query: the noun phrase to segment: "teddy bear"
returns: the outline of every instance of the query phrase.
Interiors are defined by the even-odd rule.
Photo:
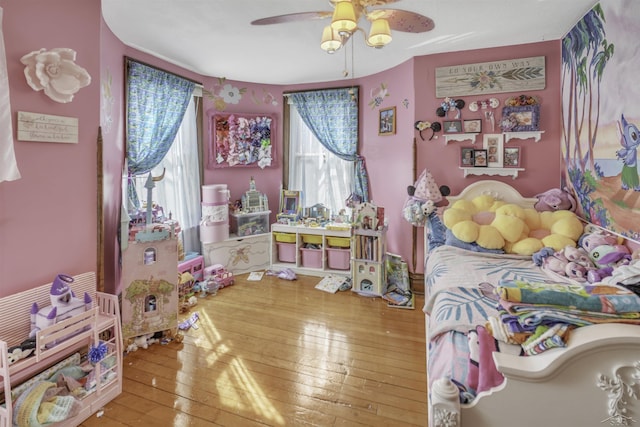
[[[456,238],[465,243],[473,243],[487,250],[502,250],[507,253],[530,256],[547,246],[559,251],[566,246],[576,246],[577,242],[583,231],[582,223],[573,212],[564,210],[539,212],[532,208],[525,208],[498,200],[489,195],[480,195],[471,200],[458,200],[444,212],[443,217],[444,224]]]

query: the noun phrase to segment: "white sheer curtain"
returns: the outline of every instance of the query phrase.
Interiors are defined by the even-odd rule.
[[[294,105],[290,105],[290,126],[289,169],[288,190],[302,190],[305,208],[321,202],[325,207],[329,208],[332,214],[338,214],[341,209],[346,208],[345,201],[352,192],[353,162],[344,161],[325,149],[304,123]]]
[[[172,219],[178,220],[182,230],[182,240],[185,252],[200,252],[199,225],[201,218],[200,192],[201,188],[200,177],[200,162],[198,154],[197,135],[196,112],[194,97],[192,97],[175,140],[167,154],[157,167],[152,172],[153,176],[160,176],[164,167],[166,170],[164,179],[156,183],[156,187],[153,191],[153,197],[163,208],[165,216],[172,215]],[[144,191],[144,181],[141,187]]]

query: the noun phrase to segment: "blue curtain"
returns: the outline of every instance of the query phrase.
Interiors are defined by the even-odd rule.
[[[343,88],[291,93],[289,97],[307,126],[326,149],[343,160],[355,162],[354,175],[354,194],[360,197],[362,201],[369,201],[368,179],[364,158],[358,154],[358,87]]]
[[[147,173],[161,161],[173,143],[194,89],[195,83],[170,73],[133,61],[128,61],[127,126],[127,147],[128,173],[130,177]],[[129,182],[128,189],[129,197],[134,206],[139,207],[139,202],[133,184]]]

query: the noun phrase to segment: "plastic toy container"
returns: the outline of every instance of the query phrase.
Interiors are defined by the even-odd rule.
[[[261,212],[257,212],[242,214],[238,214],[232,213],[230,216],[230,231],[238,236],[244,236],[260,234],[269,232],[269,219],[270,211],[263,211]]]
[[[348,237],[337,237],[327,236],[327,245],[330,247],[345,248],[349,248],[350,246],[350,238]]]
[[[300,248],[302,256],[302,266],[308,268],[322,268],[322,250],[320,249],[304,248]]]
[[[350,249],[331,248],[327,248],[327,264],[328,268],[338,270],[350,270]]]
[[[296,239],[296,235],[295,233],[291,233],[273,232],[276,242],[291,243],[295,243]]]
[[[280,262],[292,262],[292,263],[296,261],[296,254],[295,243],[283,243],[277,242],[278,258]]]
[[[321,245],[322,243],[322,235],[321,235],[302,234],[302,239],[304,243],[309,244],[314,244]]]

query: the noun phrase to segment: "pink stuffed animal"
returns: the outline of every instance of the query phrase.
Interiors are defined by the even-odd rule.
[[[551,189],[537,195],[538,200],[533,207],[538,211],[548,211],[567,210],[575,212],[577,205],[574,197],[565,186],[565,189],[555,188]]]

